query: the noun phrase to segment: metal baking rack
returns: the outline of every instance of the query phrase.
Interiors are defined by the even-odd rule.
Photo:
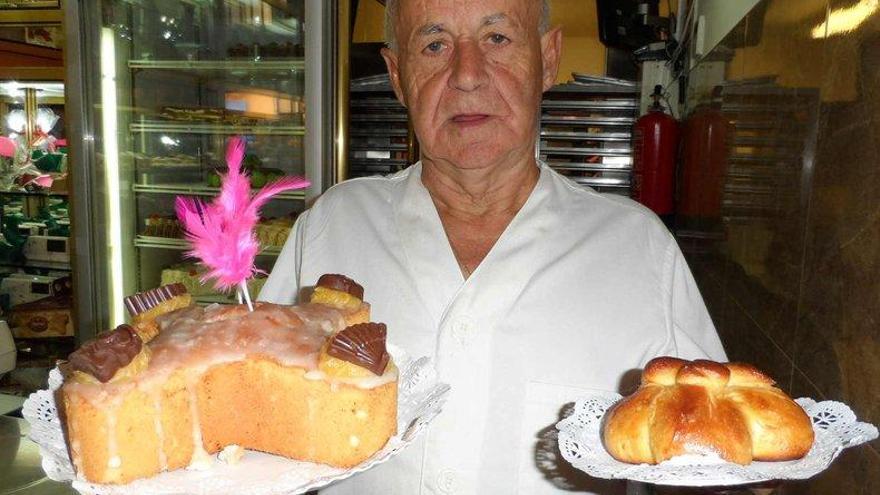
[[[350,95],[350,144],[348,153],[349,167],[349,177],[358,177],[374,175],[386,175],[403,169],[417,160],[415,138],[409,125],[406,109],[397,100],[391,88],[387,75],[357,79],[352,81]]]
[[[545,94],[542,102],[540,134],[537,156],[556,170],[580,184],[593,187],[598,190],[628,195],[630,191],[632,160],[632,127],[637,117],[639,98],[639,87],[628,85],[592,83],[588,84],[574,82],[557,86]],[[351,85],[349,175],[353,177],[392,173],[401,170],[418,159],[418,144],[408,120],[406,109],[396,100],[386,75],[354,80]]]
[[[806,88],[783,88],[772,82],[753,84],[725,84],[720,87],[721,113],[731,122],[734,133],[728,145],[728,162],[722,190],[722,214],[726,221],[738,221],[757,218],[782,218],[796,209],[807,191],[801,191],[804,153],[815,133],[816,117],[819,98],[818,90]]]
[[[632,127],[638,115],[639,97],[639,87],[629,85],[573,82],[568,84],[558,85],[545,94],[542,102],[540,135],[538,156],[553,168],[579,184],[592,187],[599,191],[629,195],[631,184],[632,158]]]

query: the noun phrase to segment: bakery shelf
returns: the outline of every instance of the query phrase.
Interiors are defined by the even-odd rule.
[[[541,118],[541,124],[548,124],[583,125],[597,125],[620,126],[630,126],[635,123],[635,117],[581,117],[543,114]]]
[[[631,163],[587,163],[550,161],[546,163],[552,168],[560,170],[579,171],[597,171],[620,172],[631,172],[632,167]]]
[[[351,115],[351,122],[395,122],[408,123],[408,117],[406,113],[400,113],[398,114],[365,114]]]
[[[575,93],[581,95],[606,95],[611,94],[615,96],[632,95],[637,98],[641,90],[637,85],[627,84],[619,84],[596,82],[588,82],[583,80],[579,80],[577,75],[574,75],[574,81],[556,86],[552,89],[553,93],[560,94]]]
[[[350,137],[408,137],[408,130],[405,128],[389,128],[381,129],[359,128],[352,128],[350,131]]]
[[[138,235],[135,239],[134,245],[141,248],[152,248],[178,250],[190,250],[190,243],[184,239],[158,237],[152,236]],[[281,247],[270,246],[262,249],[257,255],[270,256],[276,256],[280,255]]]
[[[768,166],[775,166],[781,163],[791,162],[797,158],[793,156],[771,156],[749,155],[732,155],[728,157],[728,162],[732,164],[762,164]]]
[[[401,111],[405,109],[396,98],[391,97],[389,98],[369,98],[353,100],[351,102],[351,108],[368,108],[391,109]]]
[[[294,125],[260,125],[238,124],[221,124],[200,122],[156,121],[144,121],[130,124],[130,130],[134,132],[155,133],[219,134],[234,135],[239,134],[272,135],[301,136],[305,134],[305,127]]]
[[[63,262],[40,261],[34,260],[27,260],[22,262],[0,261],[0,267],[17,268],[27,268],[62,271],[72,271],[71,263]]]
[[[545,139],[568,140],[582,140],[595,141],[618,142],[629,142],[631,139],[631,133],[613,132],[575,132],[547,130],[540,131],[540,137]]]
[[[45,197],[67,197],[69,192],[65,191],[0,191],[0,195],[24,196]]]
[[[305,65],[303,57],[287,59],[253,60],[248,59],[236,60],[149,60],[145,59],[131,60],[127,63],[131,69],[177,70],[185,70],[195,72],[202,72],[212,75],[219,71],[245,71],[249,72],[280,71],[294,72],[304,70]]]
[[[541,104],[542,109],[565,109],[569,110],[573,109],[580,110],[623,110],[634,111],[638,108],[639,102],[634,99],[606,100],[586,100],[582,101],[572,100],[566,100],[544,99]]]
[[[203,305],[218,304],[239,304],[234,295],[220,294],[207,294],[205,295],[192,296],[193,301],[197,304]]]
[[[350,159],[350,164],[354,166],[384,168],[404,168],[410,164],[405,159],[382,159],[360,158]]]
[[[376,144],[369,143],[365,144],[354,144],[350,145],[350,151],[405,151],[408,149],[408,145],[404,143],[400,144]]]
[[[221,190],[217,187],[195,184],[188,184],[182,183],[180,184],[134,184],[133,189],[137,193],[158,194],[191,195],[192,196],[216,196]],[[295,200],[297,201],[306,199],[304,190],[297,190],[281,193],[276,195],[271,199]],[[258,190],[254,188],[254,193]]]
[[[590,177],[567,177],[578,184],[597,187],[618,187],[622,188],[630,186],[630,180],[621,178]]]
[[[541,155],[564,155],[587,156],[629,156],[633,151],[629,148],[592,148],[570,147],[549,147],[541,146],[540,151]]]

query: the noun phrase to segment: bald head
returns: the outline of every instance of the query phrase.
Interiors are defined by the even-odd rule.
[[[406,0],[386,0],[384,27],[385,39],[386,46],[392,50],[397,51],[396,29],[399,11],[399,3]],[[544,34],[549,30],[550,16],[550,9],[549,0],[533,0],[541,3],[541,8],[538,26],[540,34]]]

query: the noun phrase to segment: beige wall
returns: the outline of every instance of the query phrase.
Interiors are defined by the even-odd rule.
[[[765,17],[760,43],[755,46],[736,49],[734,57],[728,68],[728,80],[738,80],[774,75],[778,84],[791,88],[810,88],[819,87],[823,101],[852,101],[858,98],[860,69],[858,62],[861,37],[845,36],[834,36],[832,46],[823,38],[816,39],[811,34],[812,29],[823,22],[828,6],[828,2],[817,0],[807,0],[799,2],[770,2]],[[833,77],[826,77],[827,65],[817,62],[829,45],[835,48],[835,62],[839,68]],[[859,33],[880,33],[880,16],[875,15],[858,28]],[[820,86],[816,81],[824,81]]]

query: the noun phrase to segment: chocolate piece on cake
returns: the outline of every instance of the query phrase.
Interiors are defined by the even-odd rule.
[[[186,287],[181,283],[174,283],[129,296],[124,299],[124,303],[130,314],[133,316],[143,313],[153,308],[166,301],[170,300],[175,297],[187,293]]]
[[[377,375],[383,374],[390,358],[386,348],[386,342],[387,328],[385,324],[379,323],[363,323],[350,326],[337,333],[330,342],[327,351],[329,355],[362,367]]]
[[[111,331],[100,335],[95,339],[87,342],[69,356],[70,368],[74,371],[79,371],[91,375],[104,384],[111,380],[118,370],[128,365],[140,352],[143,346],[142,340],[131,326],[123,324]]]
[[[364,288],[359,284],[350,278],[340,274],[323,274],[318,280],[316,286],[339,291],[344,292],[362,300],[364,296]]]

